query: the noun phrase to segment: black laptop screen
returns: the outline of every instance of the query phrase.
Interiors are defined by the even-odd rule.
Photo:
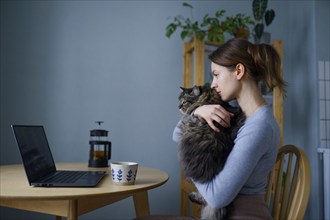
[[[13,125],[12,127],[15,135],[18,146],[27,175],[30,183],[47,174],[56,170],[56,168],[50,151],[49,146],[43,126],[27,126]]]

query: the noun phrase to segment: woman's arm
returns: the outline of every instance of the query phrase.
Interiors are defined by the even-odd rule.
[[[177,143],[180,141],[181,135],[181,129],[179,128],[181,123],[181,121],[179,121],[174,130],[172,136],[172,140]]]
[[[265,153],[269,144],[273,138],[273,134],[271,126],[261,121],[256,123],[248,124],[243,125],[236,139],[233,149],[229,155],[223,170],[217,175],[215,177],[211,182],[204,184],[197,182],[195,184],[198,190],[202,195],[210,206],[214,208],[226,207],[238,194],[251,175],[254,171],[260,159]],[[260,174],[261,176],[256,176],[256,182],[263,182],[259,179],[264,177],[264,174]],[[273,164],[273,161],[269,162]]]
[[[209,125],[212,129],[218,132],[220,130],[214,125],[214,121],[215,121],[219,123],[224,127],[230,127],[230,118],[235,115],[234,114],[227,111],[220,105],[205,105],[199,107],[195,109],[191,116],[192,117],[196,117],[203,118]],[[180,127],[181,121],[179,121],[173,132],[172,138],[173,140],[174,141],[178,143],[180,139],[181,135],[181,131]]]
[[[230,121],[234,114],[229,112],[226,110],[220,105],[205,105],[198,107],[193,113],[193,115],[199,117],[199,118],[203,118],[214,131],[219,132],[219,130],[214,124],[215,121],[224,127],[230,127]]]

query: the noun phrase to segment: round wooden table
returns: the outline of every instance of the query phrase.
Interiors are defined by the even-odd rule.
[[[113,184],[109,172],[111,168],[89,168],[86,163],[62,163],[57,165],[57,170],[90,170],[107,171],[107,174],[96,187],[33,187],[29,186],[24,170],[23,165],[6,165],[0,166],[0,204],[1,206],[44,213],[54,215],[59,219],[66,217],[70,220],[76,220],[78,216],[104,206],[131,196],[133,197],[136,214],[137,217],[150,215],[148,197],[147,191],[162,185],[168,180],[168,175],[161,170],[140,166],[139,165],[136,180],[134,185],[119,185]]]

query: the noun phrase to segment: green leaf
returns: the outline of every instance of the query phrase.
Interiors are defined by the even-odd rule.
[[[207,40],[213,43],[224,43],[224,34],[222,32],[212,31],[211,33],[210,31],[207,37],[209,39]]]
[[[216,18],[210,18],[209,21],[210,25],[213,26],[218,26],[219,24],[219,20]]]
[[[264,25],[260,23],[256,25],[254,30],[256,35],[256,37],[260,39],[263,33],[264,29]]]
[[[267,10],[265,16],[265,22],[267,26],[271,24],[275,16],[275,12],[272,8],[271,10]]]
[[[268,1],[269,0],[253,0],[252,6],[253,10],[253,13],[254,17],[257,21],[262,20],[267,7]]]
[[[193,6],[185,2],[183,4],[184,7],[188,7],[192,9],[193,7]]]
[[[210,15],[206,14],[203,18],[201,25],[201,27],[204,27],[208,25],[209,24],[208,20],[208,16]]]
[[[185,30],[184,29],[181,33],[181,35],[180,35],[182,40],[183,40],[188,36],[190,35],[190,32]]]
[[[224,10],[220,10],[216,11],[216,12],[215,16],[218,17],[218,18],[223,16],[226,11]]]
[[[224,38],[224,35],[222,34],[218,36],[218,43],[219,41],[222,45],[225,41]]]
[[[169,39],[171,36],[175,31],[177,26],[174,24],[173,23],[169,24],[166,28],[166,35]]]
[[[196,34],[195,35],[197,39],[202,40],[203,40],[205,36],[205,32],[203,31],[198,31],[194,33]]]

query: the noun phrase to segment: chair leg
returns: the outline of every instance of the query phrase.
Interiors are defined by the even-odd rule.
[[[197,219],[200,219],[201,215],[201,205],[195,204],[197,203],[192,203],[192,216]]]
[[[181,191],[181,216],[188,216],[189,204],[188,200],[189,201],[188,195],[182,188]]]

